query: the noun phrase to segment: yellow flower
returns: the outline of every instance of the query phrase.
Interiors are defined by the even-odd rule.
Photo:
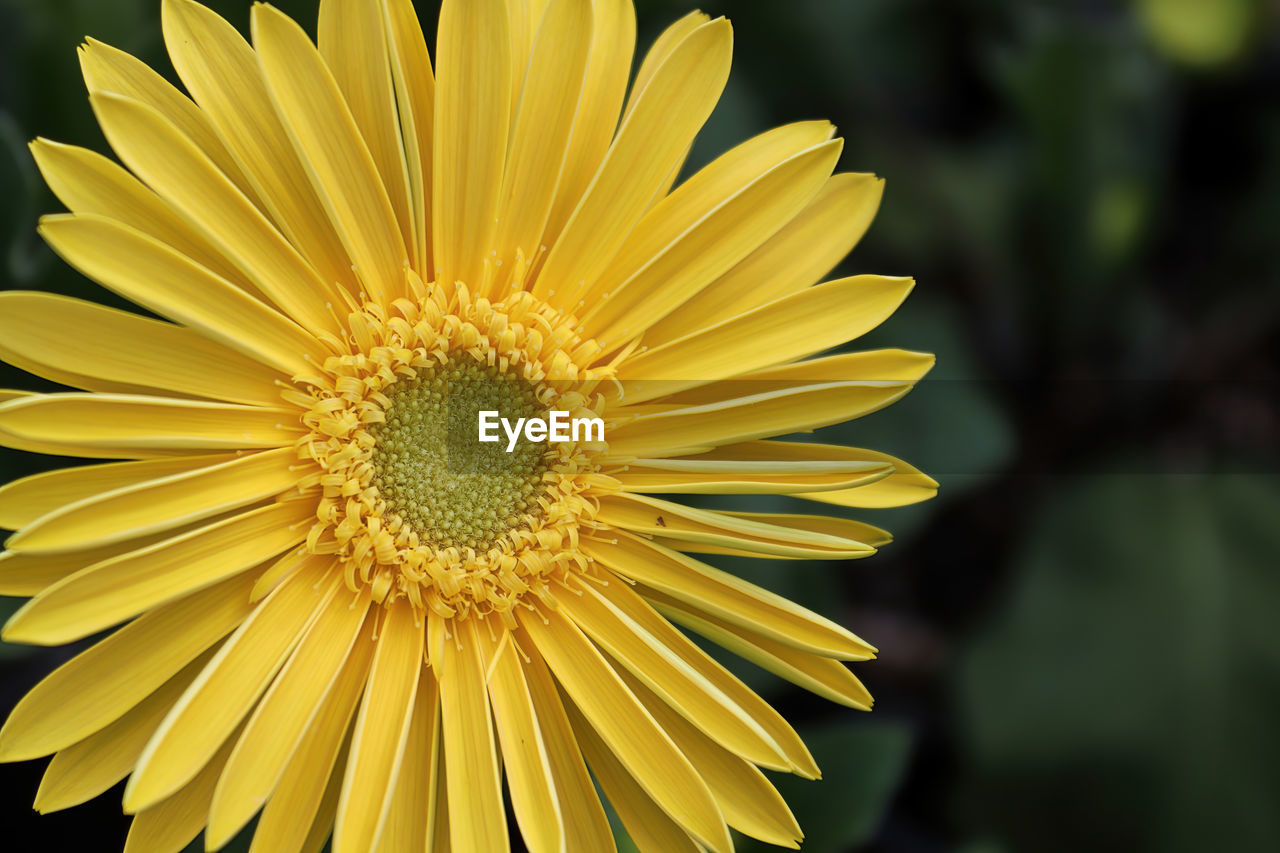
[[[861,709],[872,700],[843,662],[870,659],[875,649],[836,624],[688,554],[827,559],[866,557],[889,536],[870,525],[812,514],[760,514],[697,509],[657,496],[672,493],[784,494],[845,507],[890,507],[931,497],[937,484],[906,463],[870,450],[764,439],[853,419],[897,400],[931,367],[933,357],[894,349],[819,356],[882,322],[908,294],[910,279],[861,276],[818,284],[867,230],[882,188],[870,174],[832,174],[842,146],[825,121],[793,123],[742,143],[672,190],[685,156],[723,89],[731,60],[730,23],[694,12],[659,37],[628,90],[635,25],[630,0],[446,0],[434,71],[410,0],[321,0],[318,49],[296,24],[265,4],[253,7],[252,47],[226,22],[192,0],[165,0],[164,39],[190,99],[131,56],[92,40],[80,52],[94,112],[124,168],[91,151],[39,139],[31,149],[68,213],[44,218],[40,233],[72,266],[169,323],[45,293],[0,295],[0,357],[79,392],[6,392],[0,407],[0,443],[23,450],[116,461],[29,476],[0,489],[0,524],[15,530],[0,561],[0,594],[34,596],[5,627],[7,641],[58,645],[123,625],[47,677],[15,709],[0,735],[4,761],[54,755],[35,802],[43,812],[78,804],[126,777],[131,849],[178,851],[203,829],[210,849],[223,845],[260,811],[253,851],[315,850],[332,829],[335,851],[507,850],[503,777],[522,838],[532,851],[614,849],[593,776],[642,850],[730,850],[729,828],[789,847],[802,832],[759,767],[817,777],[813,758],[783,718],[673,626],[700,634],[822,696]],[[604,441],[479,443],[475,432],[479,412],[534,419],[553,411],[604,421]]]

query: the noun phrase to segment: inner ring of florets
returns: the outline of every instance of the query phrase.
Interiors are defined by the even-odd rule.
[[[307,433],[297,444],[299,457],[315,467],[302,481],[303,494],[314,496],[318,509],[304,548],[314,555],[335,555],[350,587],[383,602],[402,598],[445,617],[493,612],[507,617],[523,595],[546,598],[561,572],[583,570],[577,547],[580,526],[593,524],[597,494],[617,489],[617,483],[598,471],[603,444],[522,444],[507,454],[505,444],[480,444],[476,421],[479,410],[495,410],[510,418],[529,417],[555,408],[579,417],[603,416],[602,382],[612,379],[610,370],[585,368],[601,354],[598,343],[579,337],[572,322],[521,290],[499,301],[471,297],[462,286],[450,291],[418,284],[416,298],[397,299],[391,306],[367,305],[349,315],[346,339],[329,341],[335,353],[310,374],[297,376],[284,398],[299,406]]]

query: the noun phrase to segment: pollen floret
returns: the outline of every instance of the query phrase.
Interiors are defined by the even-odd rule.
[[[551,588],[565,571],[582,571],[586,563],[576,550],[579,526],[594,526],[595,495],[617,488],[598,468],[603,445],[520,443],[514,451],[477,441],[477,412],[493,408],[522,418],[559,408],[583,417],[601,417],[605,403],[599,385],[612,377],[607,369],[582,369],[601,351],[598,343],[580,338],[563,317],[523,291],[500,302],[473,297],[460,285],[449,295],[442,288],[425,286],[417,299],[398,299],[388,307],[368,304],[348,317],[349,338],[313,375],[298,376],[286,397],[304,408],[303,422],[310,431],[297,445],[300,458],[317,467],[302,486],[317,492],[317,514],[305,546],[313,554],[337,554],[343,560],[347,585],[386,603],[401,598],[446,617],[509,612],[526,593],[550,601]]]

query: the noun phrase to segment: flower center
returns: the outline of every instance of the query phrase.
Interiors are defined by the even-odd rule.
[[[544,459],[544,448],[521,438],[511,452],[506,451],[507,442],[487,443],[478,442],[478,415],[483,410],[496,411],[508,419],[539,417],[544,413],[532,384],[525,379],[476,362],[472,357],[453,357],[439,366],[418,369],[416,377],[398,382],[383,391],[389,399],[384,422],[369,429],[375,441],[370,453],[375,472],[372,480],[392,514],[399,515],[424,541],[438,548],[458,547],[484,551],[493,545],[502,535],[542,514],[538,497],[545,492],[544,475],[549,466]]]

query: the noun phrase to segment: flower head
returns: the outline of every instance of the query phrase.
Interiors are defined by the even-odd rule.
[[[730,828],[789,847],[802,833],[759,767],[817,777],[814,761],[784,718],[685,636],[695,632],[824,697],[865,710],[872,700],[843,662],[870,659],[875,649],[837,624],[690,555],[831,559],[867,557],[889,536],[867,524],[815,514],[761,514],[693,508],[664,494],[782,494],[843,507],[886,507],[928,498],[937,484],[904,462],[870,450],[768,439],[844,421],[892,403],[930,368],[932,357],[893,349],[822,355],[882,322],[908,294],[910,279],[862,276],[819,283],[869,227],[882,187],[870,174],[833,174],[842,145],[826,122],[792,123],[744,142],[676,186],[683,160],[728,78],[730,24],[695,12],[664,32],[628,87],[635,23],[629,0],[445,0],[434,68],[410,0],[321,0],[317,45],[273,7],[255,5],[251,41],[193,0],[164,0],[164,40],[189,97],[133,57],[92,40],[80,52],[93,108],[119,160],[41,139],[31,149],[68,213],[45,217],[40,233],[71,265],[164,321],[44,293],[0,294],[0,357],[78,391],[0,396],[0,442],[16,449],[109,461],[34,475],[0,488],[0,524],[15,530],[0,561],[0,594],[33,596],[5,627],[6,640],[56,645],[122,626],[54,672],[17,706],[0,735],[0,759],[54,755],[36,801],[45,812],[88,800],[126,776],[131,848],[178,850],[203,830],[210,849],[224,845],[260,811],[253,850],[313,850],[332,830],[335,850],[507,850],[502,783],[529,849],[600,851],[614,846],[593,776],[642,850],[731,849]],[[557,412],[604,425],[604,439],[478,441],[477,418],[487,411],[523,423]]]

